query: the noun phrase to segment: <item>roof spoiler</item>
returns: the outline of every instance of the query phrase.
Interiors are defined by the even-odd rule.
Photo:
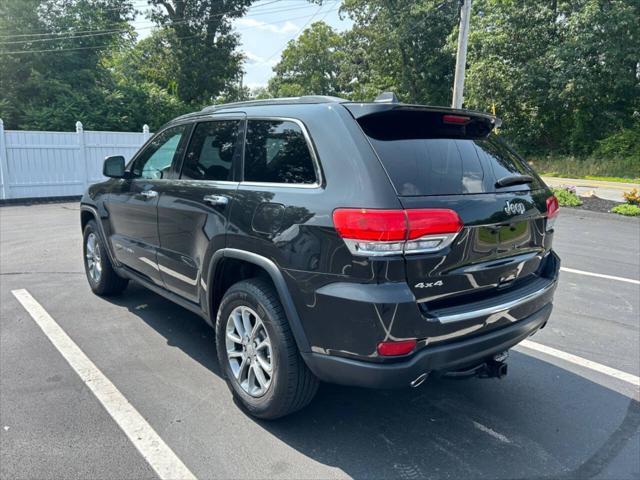
[[[422,112],[439,113],[446,115],[465,117],[470,117],[473,121],[485,123],[490,129],[499,128],[502,124],[502,120],[495,116],[488,114],[471,110],[459,109],[455,109],[447,107],[437,107],[388,102],[370,102],[364,103],[348,102],[344,102],[343,106],[348,109],[354,118],[358,120],[366,116],[376,114],[383,114],[387,112]]]
[[[357,121],[368,136],[382,140],[394,140],[414,138],[485,138],[496,128],[501,125],[500,119],[491,115],[472,111],[442,107],[432,107],[413,105],[386,103],[355,103],[349,102],[342,104]]]

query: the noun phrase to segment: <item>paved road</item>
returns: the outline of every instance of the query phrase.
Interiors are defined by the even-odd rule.
[[[109,301],[90,294],[82,269],[77,204],[0,207],[0,478],[155,478],[156,474],[11,293],[15,289],[27,289],[101,371],[105,374],[197,478],[448,478],[637,478],[640,474],[640,408],[638,387],[603,374],[529,349],[515,349],[511,355],[509,376],[503,380],[433,381],[413,390],[375,391],[324,385],[310,407],[279,422],[261,422],[246,416],[234,404],[224,382],[220,379],[211,330],[198,317],[139,287],[131,286],[123,296]],[[531,340],[636,375],[640,375],[640,285],[563,272],[550,325]],[[565,209],[559,221],[556,242],[564,267],[634,279],[640,278],[640,221]]]
[[[640,184],[634,183],[626,183],[584,179],[577,179],[554,177],[547,177],[543,177],[546,184],[550,186],[557,187],[564,185],[572,185],[576,187],[578,195],[585,196],[590,195],[590,192],[595,192],[596,197],[619,202],[625,201],[622,193],[631,191],[634,188],[640,190]]]

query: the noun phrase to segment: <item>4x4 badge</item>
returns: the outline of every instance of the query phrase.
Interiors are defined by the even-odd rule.
[[[415,288],[430,288],[434,286],[443,286],[443,283],[440,279],[439,281],[433,282],[428,282],[430,283],[424,282],[416,283]]]
[[[525,214],[526,209],[525,205],[523,203],[517,202],[506,201],[506,204],[504,208],[504,212],[509,215],[521,214]]]

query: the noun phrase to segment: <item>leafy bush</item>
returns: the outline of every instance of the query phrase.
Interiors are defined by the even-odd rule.
[[[582,205],[581,199],[573,192],[565,188],[553,188],[552,190],[554,194],[558,200],[560,206],[576,207]]]
[[[611,212],[626,216],[640,216],[640,206],[636,205],[628,204],[620,204],[613,208],[612,208]]]
[[[630,157],[616,158],[594,157],[582,158],[570,156],[548,156],[544,157],[530,157],[529,160],[534,169],[543,175],[548,176],[571,178],[588,178],[598,180],[621,181],[625,182],[634,181],[640,176],[638,157],[628,156]]]
[[[624,191],[623,196],[628,204],[635,205],[640,205],[640,195],[637,188],[633,188],[630,192],[625,192]]]
[[[598,142],[598,146],[593,153],[595,157],[603,158],[620,159],[625,158],[629,159],[633,158],[637,161],[640,157],[640,122],[636,122],[630,127],[624,128],[617,132]],[[636,163],[636,170],[635,174],[637,174],[638,165]]]

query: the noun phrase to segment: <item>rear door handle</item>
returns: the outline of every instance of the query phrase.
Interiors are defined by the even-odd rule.
[[[153,190],[146,190],[139,193],[140,195],[145,197],[148,198],[154,198],[158,196],[158,192]]]
[[[216,206],[218,206],[227,205],[229,200],[228,197],[221,195],[205,195],[203,199],[203,200],[211,205]]]

